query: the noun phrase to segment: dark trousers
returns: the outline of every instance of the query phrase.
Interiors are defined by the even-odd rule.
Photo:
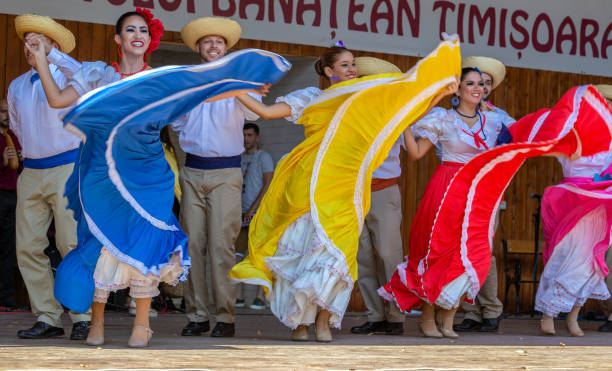
[[[0,190],[0,306],[6,302],[14,302],[14,296],[15,287],[14,276],[14,270],[16,263],[16,227],[15,223],[16,217],[16,205],[17,199],[15,191]]]

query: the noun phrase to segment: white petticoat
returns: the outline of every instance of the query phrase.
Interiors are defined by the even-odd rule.
[[[606,212],[604,208],[596,208],[577,222],[570,232],[564,237],[554,249],[542,273],[536,297],[535,309],[549,316],[556,316],[561,312],[570,312],[574,306],[582,306],[589,297],[599,300],[604,300],[611,297],[603,278],[596,270],[593,254],[593,247],[605,237],[606,232]]]
[[[436,301],[435,300],[435,305],[447,310],[459,307],[463,295],[467,293],[471,285],[467,273],[464,273],[443,287]]]
[[[160,276],[151,275],[145,276],[136,269],[129,265],[120,261],[111,253],[105,248],[103,248],[99,257],[94,274],[95,291],[94,296],[94,301],[99,302],[105,302],[109,292],[118,290],[130,287],[130,296],[134,298],[143,298],[154,297],[159,294],[158,285],[160,281],[174,285],[178,283],[179,278],[184,271],[180,264],[180,258],[178,254],[174,254],[168,264],[162,268]]]
[[[349,273],[341,273],[347,271],[346,263],[337,259],[318,239],[309,212],[299,218],[288,227],[279,241],[275,255],[265,259],[266,266],[273,274],[275,278],[273,289],[268,298],[271,304],[271,310],[283,324],[293,329],[300,325],[314,324],[319,308],[327,309],[331,314],[329,322],[331,326],[339,328],[345,311],[350,299],[353,285],[353,281]]]

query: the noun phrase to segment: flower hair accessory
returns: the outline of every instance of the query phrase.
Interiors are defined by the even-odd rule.
[[[163,36],[164,31],[164,27],[162,23],[159,19],[154,19],[154,16],[150,10],[142,8],[136,8],[136,12],[143,16],[147,23],[151,37],[151,41],[149,46],[145,54],[150,55],[153,51],[157,50],[160,44],[161,37]]]
[[[346,49],[346,47],[343,43],[342,40],[338,40],[334,45],[334,46],[344,48]]]

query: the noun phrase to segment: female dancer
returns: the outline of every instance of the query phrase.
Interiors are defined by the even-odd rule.
[[[315,323],[316,341],[330,342],[332,338],[329,326],[339,327],[350,296],[357,270],[356,254],[361,226],[369,208],[371,174],[380,165],[403,130],[446,94],[448,85],[456,84],[459,71],[458,42],[444,41],[440,47],[406,74],[385,74],[353,80],[356,74],[351,53],[342,48],[332,48],[322,55],[316,66],[317,72],[329,78],[332,86],[323,92],[315,88],[307,88],[277,99],[277,103],[268,107],[248,98],[242,103],[264,118],[287,117],[305,126],[306,139],[278,164],[273,180],[251,225],[249,236],[249,256],[230,271],[230,277],[237,281],[266,286],[273,313],[286,325],[293,329],[292,340],[308,341],[308,325]]]
[[[146,347],[152,335],[149,324],[149,311],[152,297],[159,295],[158,286],[160,280],[174,284],[184,277],[190,264],[186,248],[186,238],[172,212],[173,199],[173,176],[163,157],[159,156],[159,170],[150,176],[158,176],[155,188],[149,187],[147,197],[156,200],[157,214],[151,222],[137,216],[130,200],[130,184],[119,190],[115,185],[123,180],[119,172],[114,179],[110,167],[119,167],[123,174],[143,167],[141,158],[132,158],[117,165],[108,165],[103,159],[106,145],[92,133],[77,133],[86,136],[73,175],[66,185],[66,192],[78,223],[79,243],[77,250],[86,248],[87,244],[95,238],[105,242],[98,259],[93,276],[95,285],[90,332],[86,342],[90,345],[100,345],[104,343],[104,307],[110,291],[130,287],[130,295],[136,301],[136,314],[131,336],[127,344],[131,347]],[[87,92],[148,69],[146,57],[158,47],[164,26],[147,10],[138,9],[124,14],[117,21],[115,38],[122,60],[111,67],[99,62],[80,64],[46,44],[43,39],[35,36],[29,41],[28,48],[36,55],[38,71],[50,104],[54,107],[67,107]],[[90,210],[104,208],[100,205],[85,204],[94,193],[99,196],[99,201],[112,206],[108,219],[123,220],[125,228],[113,228],[105,225],[103,219],[92,220],[96,227],[92,228]],[[60,91],[49,74],[47,58],[63,70],[69,70],[72,80],[69,87]],[[72,259],[66,258],[58,270],[58,277],[71,269]],[[61,297],[68,288],[63,288],[60,279],[56,286],[56,296]],[[157,137],[149,143],[153,151],[160,138],[157,131]],[[136,138],[132,138],[132,151],[138,151]],[[80,187],[85,182],[91,182],[91,187]],[[150,250],[151,246],[157,246],[156,250]]]
[[[441,251],[430,251],[428,246],[435,217],[447,187],[456,172],[466,163],[480,153],[494,146],[503,127],[502,118],[494,111],[480,112],[478,108],[483,96],[483,81],[479,70],[472,68],[463,68],[458,92],[451,101],[453,105],[452,109],[435,108],[421,120],[413,125],[412,131],[407,130],[404,137],[407,151],[414,160],[422,158],[433,145],[440,144],[442,152],[442,163],[436,170],[427,186],[411,227],[409,247],[410,251],[408,261],[401,264],[392,281],[380,289],[379,293],[387,300],[395,300],[403,311],[408,311],[422,303],[422,312],[420,330],[427,337],[459,337],[452,329],[455,312],[469,286],[468,277],[463,268],[460,250],[452,248]],[[435,305],[441,309],[441,333],[436,326]]]
[[[320,305],[311,297],[301,298],[296,294],[295,296],[287,295],[290,291],[292,282],[279,276],[275,284],[275,291],[286,293],[282,295],[274,295],[271,304],[271,309],[282,322],[293,328],[292,340],[301,341],[308,341],[308,325],[316,321],[316,331],[317,341],[331,342],[331,333],[329,327],[330,313],[326,304]],[[284,118],[295,123],[301,116],[305,108],[311,104],[322,92],[318,87],[307,87],[276,99],[276,103],[268,106],[247,95],[236,97],[251,110],[264,119]],[[326,50],[315,63],[315,70],[317,74],[329,80],[331,85],[356,78],[357,74],[353,55],[347,48],[335,46]],[[292,235],[287,234],[284,238],[289,245],[299,241],[307,242],[298,247],[304,252],[311,248],[313,231],[311,226],[306,226],[307,222],[302,222],[299,226],[295,226]],[[303,262],[296,260],[291,263],[291,274],[296,274],[300,264],[312,264],[312,262]],[[335,302],[333,297],[316,298],[324,303]],[[331,283],[329,287],[333,288],[335,283]],[[308,280],[312,278],[307,277],[302,279]],[[277,255],[282,254],[278,250]],[[287,259],[286,255],[281,259]],[[334,289],[329,291],[338,291]]]
[[[567,312],[566,325],[571,335],[580,337],[585,335],[577,323],[577,317],[582,306],[589,297],[605,301],[610,295],[604,279],[610,271],[605,262],[605,255],[610,243],[610,230],[612,226],[612,198],[610,172],[611,152],[604,152],[593,156],[583,157],[573,161],[562,158],[558,158],[563,170],[564,178],[558,185],[549,187],[545,190],[542,202],[542,211],[543,227],[546,243],[543,253],[544,267],[536,297],[535,308],[543,313],[541,324],[541,331],[549,336],[555,334],[553,318],[561,312]],[[612,108],[612,96],[599,91],[607,100],[608,105]]]

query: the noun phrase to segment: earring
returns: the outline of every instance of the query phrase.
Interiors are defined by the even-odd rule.
[[[117,44],[117,49],[119,57],[122,58],[123,56],[121,50],[121,44]]]
[[[458,97],[457,96],[453,96],[451,99],[451,105],[455,107],[459,105],[460,102]]]

